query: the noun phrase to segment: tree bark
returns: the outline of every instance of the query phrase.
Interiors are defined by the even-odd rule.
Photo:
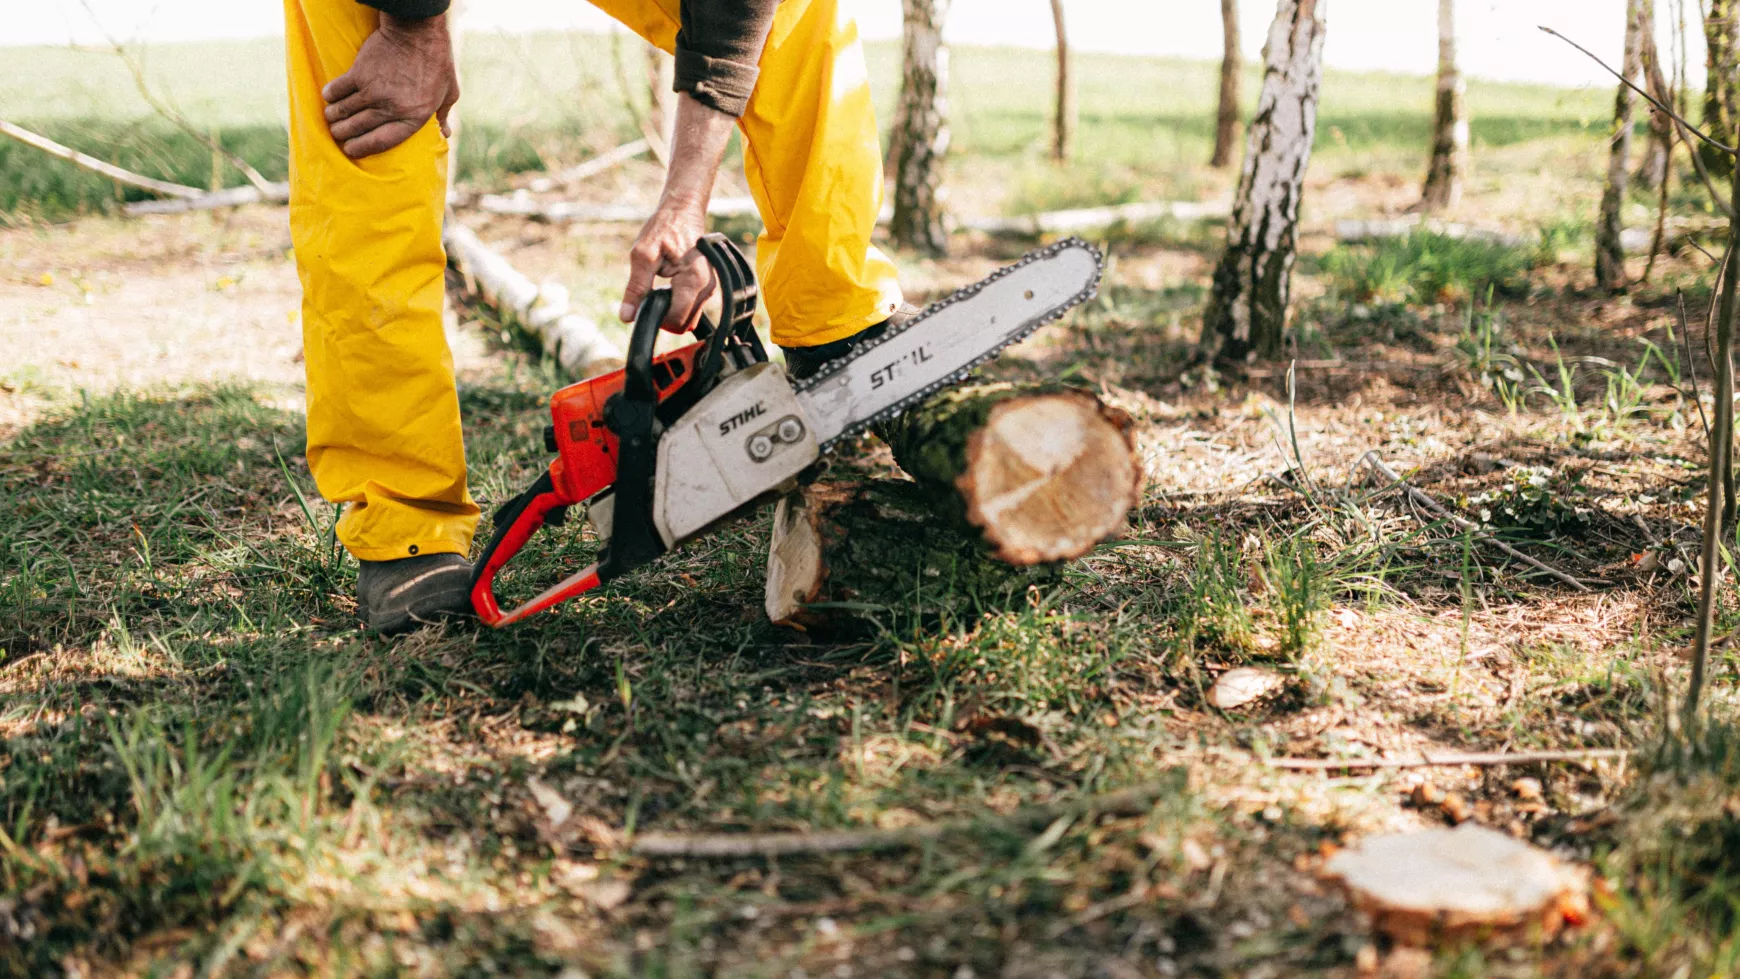
[[[1423,193],[1422,206],[1427,212],[1454,208],[1460,201],[1468,165],[1470,128],[1466,105],[1466,82],[1459,68],[1455,22],[1455,0],[1439,0],[1439,55],[1433,149]]]
[[[1205,351],[1220,361],[1233,362],[1278,355],[1283,349],[1303,183],[1314,139],[1326,25],[1327,0],[1281,0],[1265,48],[1265,76],[1257,108],[1247,132],[1245,158],[1224,254],[1216,270],[1201,337]]]
[[[947,96],[949,53],[942,32],[950,0],[903,0],[903,82],[893,138],[898,150],[895,169],[895,198],[891,230],[895,243],[939,256],[947,254],[947,235],[942,206],[942,167],[950,139],[947,121]]]
[[[1673,124],[1665,113],[1651,106],[1648,144],[1633,178],[1643,188],[1657,188],[1666,177],[1669,158],[1675,137]],[[1657,22],[1655,0],[1643,0],[1641,16],[1641,61],[1644,87],[1656,99],[1667,105],[1674,105],[1674,94],[1665,84],[1666,72],[1662,69],[1660,52],[1656,39]]]
[[[920,587],[927,609],[974,599],[1004,586],[1046,580],[1048,572],[1017,572],[1079,557],[1119,530],[1138,499],[1142,474],[1128,417],[1087,392],[1055,385],[980,384],[950,390],[878,429],[912,483],[884,481],[812,486],[783,500],[776,514],[766,590],[768,614],[774,622],[812,627],[860,617],[866,608],[910,608]],[[847,607],[815,609],[815,603],[849,603]]]
[[[1240,119],[1240,92],[1242,73],[1242,53],[1237,0],[1221,0],[1223,27],[1223,58],[1221,66],[1215,145],[1210,163],[1212,167],[1223,168],[1230,166],[1237,138]]]
[[[1628,285],[1624,262],[1622,213],[1628,188],[1630,147],[1632,138],[1634,94],[1628,84],[1618,85],[1606,187],[1603,196],[1596,233],[1595,268],[1598,287],[1609,292],[1623,292]],[[1625,79],[1636,79],[1641,67],[1641,0],[1627,0],[1623,72]]]
[[[1704,24],[1707,62],[1707,76],[1703,114],[1704,132],[1717,142],[1732,146],[1735,138],[1735,115],[1740,93],[1740,0],[1710,0]],[[1696,149],[1710,174],[1719,181],[1726,180],[1733,171],[1734,163],[1728,154],[1700,142]]]
[[[1066,162],[1070,157],[1077,120],[1077,107],[1075,85],[1067,34],[1063,0],[1050,0],[1055,27],[1056,39],[1056,87],[1054,112],[1052,156],[1058,163]]]

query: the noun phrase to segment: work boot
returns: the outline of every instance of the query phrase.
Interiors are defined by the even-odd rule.
[[[390,561],[361,561],[357,586],[358,603],[369,629],[383,635],[399,634],[440,619],[469,615],[472,611],[469,599],[472,575],[471,565],[459,554],[445,553],[411,557]]]
[[[856,334],[820,345],[808,347],[781,347],[785,354],[788,375],[796,380],[804,380],[818,373],[823,366],[845,356],[861,343],[881,336],[891,328],[905,325],[922,311],[910,304],[903,303],[888,320],[870,326]]]

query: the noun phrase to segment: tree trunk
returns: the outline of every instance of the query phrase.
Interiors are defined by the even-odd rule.
[[[1052,151],[1054,160],[1060,163],[1069,160],[1077,121],[1077,109],[1075,85],[1067,36],[1063,0],[1051,0],[1056,36],[1056,84]]]
[[[668,165],[668,152],[674,141],[677,110],[673,57],[649,43],[645,46],[646,60],[646,73],[650,94],[651,113],[648,122],[651,132],[646,135],[650,143],[659,142],[659,146],[655,148],[655,156]]]
[[[1221,69],[1215,145],[1211,161],[1211,167],[1223,168],[1231,165],[1240,120],[1240,91],[1242,72],[1242,53],[1237,0],[1221,0],[1224,48]]]
[[[1643,188],[1657,188],[1666,177],[1671,148],[1676,137],[1672,122],[1665,113],[1651,106],[1648,144],[1633,178]],[[1645,89],[1656,99],[1667,105],[1675,103],[1673,93],[1665,87],[1666,72],[1662,69],[1659,48],[1655,37],[1657,26],[1655,0],[1643,0],[1641,18],[1641,62]]]
[[[1596,234],[1596,277],[1598,287],[1609,292],[1621,292],[1627,287],[1623,245],[1621,240],[1623,208],[1628,188],[1629,156],[1633,126],[1634,91],[1627,85],[1621,83],[1618,87],[1606,187],[1603,196]],[[1635,79],[1641,71],[1641,0],[1627,0],[1623,72],[1625,79]]]
[[[1422,199],[1423,208],[1429,212],[1453,208],[1460,202],[1469,154],[1469,122],[1466,105],[1466,83],[1458,65],[1455,19],[1455,0],[1439,0],[1439,57],[1433,149]]]
[[[1740,93],[1740,15],[1740,0],[1710,0],[1705,26],[1707,77],[1703,116],[1704,132],[1717,142],[1732,146],[1736,131],[1734,121]],[[1733,159],[1727,154],[1701,142],[1696,148],[1712,177],[1725,181],[1733,171]]]
[[[903,0],[903,81],[894,138],[898,151],[895,169],[895,198],[891,232],[896,243],[940,256],[947,253],[947,236],[942,208],[942,166],[950,138],[947,122],[947,91],[949,54],[941,32],[950,0]]]
[[[1243,361],[1256,356],[1277,356],[1283,349],[1303,183],[1312,148],[1321,79],[1327,0],[1281,0],[1265,48],[1265,75],[1257,109],[1247,132],[1245,159],[1228,232],[1227,248],[1215,272],[1201,339],[1205,351],[1222,361]]]
[[[913,568],[943,568],[954,584],[943,590],[973,595],[976,585],[1040,580],[1011,572],[1011,567],[1037,567],[1079,557],[1119,530],[1139,497],[1142,469],[1136,459],[1130,419],[1087,392],[1056,385],[980,384],[949,390],[877,430],[914,483],[872,483],[814,487],[781,501],[768,570],[767,609],[774,622],[814,625],[822,619],[801,607],[818,602],[846,602],[891,607],[911,606],[914,596]]]

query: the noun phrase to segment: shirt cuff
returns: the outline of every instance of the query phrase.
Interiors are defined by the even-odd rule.
[[[445,13],[449,8],[450,0],[358,0],[364,4],[391,16],[406,19],[422,19],[439,15]]]
[[[758,78],[759,68],[755,65],[711,57],[679,47],[675,56],[675,91],[687,93],[704,105],[734,117],[742,117]]]

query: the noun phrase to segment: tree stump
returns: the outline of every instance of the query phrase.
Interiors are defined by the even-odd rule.
[[[1056,385],[979,384],[950,390],[878,430],[912,481],[872,480],[810,486],[783,499],[776,510],[765,592],[768,617],[777,624],[836,632],[881,620],[886,614],[971,615],[1032,585],[1055,580],[1057,562],[1079,557],[1118,531],[1140,495],[1141,474],[1128,417],[1087,392]]]

